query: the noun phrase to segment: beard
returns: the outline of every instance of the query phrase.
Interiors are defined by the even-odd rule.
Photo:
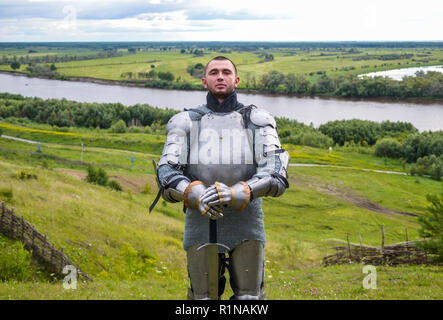
[[[228,93],[219,93],[221,92],[217,93],[213,92],[210,91],[213,96],[217,99],[221,99],[223,100],[227,98],[232,92]]]
[[[235,90],[235,88],[234,86],[231,90],[223,92],[215,92],[212,90],[208,89],[209,92],[217,99],[223,100],[230,96]]]

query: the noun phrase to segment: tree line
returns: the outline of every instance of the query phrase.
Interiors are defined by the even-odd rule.
[[[439,181],[443,173],[443,131],[420,133],[411,123],[385,121],[381,123],[359,119],[331,121],[316,128],[288,118],[276,118],[280,140],[285,144],[303,145],[322,148],[327,148],[333,146],[359,146],[379,157],[401,159],[405,162],[412,163],[411,174],[428,175]],[[86,103],[53,99],[45,100],[38,98],[26,98],[20,95],[0,93],[0,120],[11,117],[26,118],[39,123],[46,123],[59,127],[80,127],[109,129],[117,134],[127,132],[126,127],[136,125],[150,128],[139,132],[152,132],[151,128],[156,128],[155,132],[164,127],[171,117],[178,112],[177,110],[156,108],[145,104],[137,104],[128,108],[120,103]]]
[[[140,48],[150,48],[157,49],[162,48],[185,49],[208,49],[216,51],[223,49],[228,49],[237,51],[241,50],[250,51],[262,49],[288,48],[311,49],[348,49],[350,50],[360,48],[443,48],[443,41],[341,41],[320,42],[310,41],[295,42],[237,41],[195,41],[133,42],[123,41],[121,42],[41,42],[37,44],[26,42],[6,42],[0,43],[0,50],[9,49],[45,48],[64,49],[83,49],[96,50]]]
[[[276,70],[272,70],[258,78],[255,75],[245,74],[244,86],[239,88],[246,91],[271,93],[313,95],[326,95],[342,97],[371,98],[381,97],[401,99],[408,98],[443,98],[443,73],[430,71],[426,73],[422,71],[417,72],[415,76],[406,76],[400,81],[394,80],[388,77],[360,77],[356,75],[349,74],[332,77],[328,76],[325,71],[318,71],[316,75],[321,75],[316,82],[312,82],[306,75],[293,73],[285,74]],[[149,87],[190,90],[205,90],[201,84],[194,84],[181,81],[181,78],[176,78],[171,74],[166,75],[154,74],[148,74],[145,86]],[[188,73],[196,77],[201,77],[204,69],[199,64],[188,66]]]
[[[439,72],[429,72],[425,73],[422,71],[417,72],[415,76],[406,76],[400,81],[394,80],[388,77],[360,77],[350,74],[330,77],[324,73],[320,76],[316,83],[311,82],[307,77],[301,74],[285,74],[279,71],[273,70],[261,76],[260,81],[247,75],[246,80],[246,89],[275,93],[300,94],[318,94],[331,95],[343,97],[361,97],[365,98],[378,97],[408,98],[415,97],[428,97],[443,98],[443,74]]]
[[[39,123],[46,123],[60,127],[79,127],[109,129],[113,123],[122,120],[127,124],[135,120],[140,124],[144,126],[150,125],[155,121],[165,125],[168,121],[177,111],[170,109],[162,109],[150,106],[146,104],[137,104],[131,107],[127,107],[120,103],[85,103],[73,101],[53,99],[45,100],[38,98],[26,98],[20,95],[14,95],[6,93],[0,93],[0,117],[3,118],[13,117],[26,118]]]
[[[4,54],[0,60],[0,65],[10,65],[14,63],[25,64],[55,63],[59,63],[72,61],[76,61],[98,59],[121,56],[125,53],[115,50],[106,50],[97,53],[93,53],[82,55],[71,55],[58,53],[53,55],[30,56],[28,55],[18,57],[14,55],[15,56],[6,56]],[[37,51],[31,52],[34,50],[29,50],[29,53],[34,53]]]
[[[330,137],[335,145],[345,146],[350,144],[365,147],[373,147],[373,152],[376,157],[399,159],[406,163],[412,164],[410,170],[411,175],[429,176],[433,179],[440,181],[443,174],[443,131],[427,131],[420,133],[412,124],[404,122],[396,122],[384,121],[380,123],[357,119],[347,120],[331,121],[325,124],[320,125],[318,130],[326,136]]]

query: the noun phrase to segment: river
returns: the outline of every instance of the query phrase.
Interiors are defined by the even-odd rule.
[[[410,122],[421,131],[429,130],[434,131],[443,130],[443,104],[429,101],[412,102],[384,100],[345,99],[310,97],[301,97],[278,95],[252,94],[238,93],[239,101],[245,104],[254,104],[267,110],[277,117],[286,117],[307,124],[311,123],[316,127],[329,121],[355,118],[380,122],[385,120]],[[45,99],[53,98],[60,99],[64,98],[82,102],[119,102],[127,106],[144,103],[162,108],[169,108],[180,110],[197,106],[205,102],[206,93],[202,91],[191,91],[169,90],[111,85],[86,82],[51,80],[6,74],[0,74],[0,92],[7,92],[22,95],[28,97],[39,97]]]
[[[416,72],[421,71],[425,73],[429,71],[431,71],[443,73],[443,66],[426,66],[422,67],[416,67],[397,69],[382,71],[380,71],[364,74],[359,75],[359,77],[373,77],[377,76],[388,77],[392,79],[400,81],[405,76],[414,76]]]

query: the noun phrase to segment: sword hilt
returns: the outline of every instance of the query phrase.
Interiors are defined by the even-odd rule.
[[[217,243],[217,221],[213,219],[210,219],[209,222],[209,242],[212,243]]]
[[[206,243],[197,248],[197,250],[199,250],[205,247],[212,245],[214,245],[222,247],[228,250],[229,252],[231,249],[229,247],[223,244],[219,243]]]
[[[227,246],[223,244],[217,242],[217,221],[212,219],[210,219],[209,222],[209,242],[204,244],[197,248],[197,250],[201,250],[200,249],[210,245],[216,245],[224,248],[230,251],[230,248]]]

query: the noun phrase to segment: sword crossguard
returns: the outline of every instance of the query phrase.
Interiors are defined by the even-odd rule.
[[[219,243],[206,243],[197,248],[197,251],[207,246],[212,245],[216,245],[224,248],[228,250],[229,252],[230,250],[231,249],[227,246],[223,244]]]

